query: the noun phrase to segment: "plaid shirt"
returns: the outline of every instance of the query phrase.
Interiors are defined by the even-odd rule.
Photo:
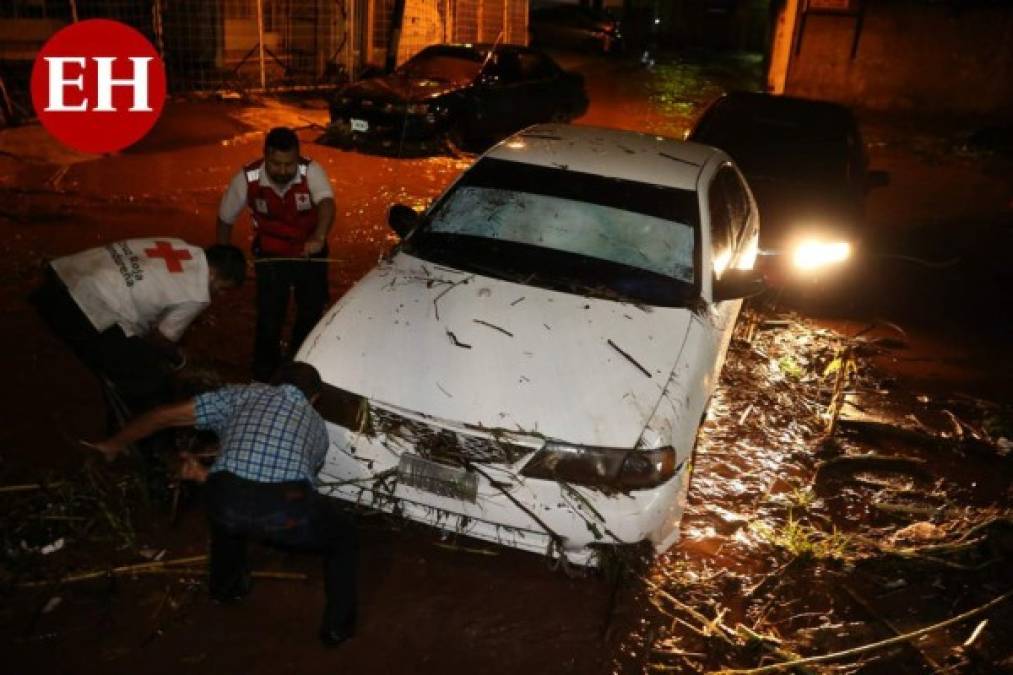
[[[312,407],[299,389],[291,385],[272,386],[254,384],[243,386],[231,386],[196,396],[196,428],[214,431],[220,440],[220,451],[211,472],[227,471],[245,479],[269,483],[300,480],[315,482],[317,472],[323,463],[329,442],[324,421]]]

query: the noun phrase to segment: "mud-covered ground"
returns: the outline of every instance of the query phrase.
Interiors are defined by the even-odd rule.
[[[361,515],[360,621],[355,639],[331,652],[315,641],[323,588],[317,559],[255,547],[256,589],[241,607],[220,607],[207,600],[203,572],[206,537],[198,488],[184,491],[175,520],[158,500],[148,506],[134,467],[98,464],[75,441],[101,435],[105,420],[97,383],[43,328],[24,301],[43,260],[108,240],[144,234],[174,234],[199,244],[212,240],[216,201],[231,173],[259,152],[258,130],[281,123],[300,127],[306,153],[328,168],[339,200],[330,283],[336,298],[367,270],[393,240],[384,223],[389,203],[421,204],[438,194],[468,163],[469,157],[401,159],[362,155],[313,144],[327,113],[318,102],[257,102],[178,101],[171,105],[153,134],[129,153],[97,159],[58,149],[37,126],[0,131],[0,257],[0,367],[6,375],[0,436],[0,522],[3,532],[0,626],[5,672],[457,672],[530,673],[689,672],[746,667],[873,644],[981,607],[1013,589],[1009,517],[1011,412],[1011,326],[1004,294],[1011,290],[1011,161],[999,154],[965,144],[966,129],[937,121],[867,118],[866,135],[874,167],[891,170],[892,185],[870,196],[871,251],[844,302],[821,306],[776,293],[757,303],[739,329],[698,448],[683,541],[654,562],[619,557],[602,572],[573,578],[536,556],[455,538],[372,513]],[[679,136],[701,104],[726,88],[756,82],[757,61],[667,59],[648,72],[633,63],[569,57],[586,76],[592,103],[582,122]],[[941,631],[808,668],[868,672],[999,672],[1011,669],[1011,605],[1007,601]],[[211,308],[187,336],[191,382],[241,381],[249,360],[253,311],[251,283],[231,304]],[[181,563],[56,584],[26,585],[155,560]]]

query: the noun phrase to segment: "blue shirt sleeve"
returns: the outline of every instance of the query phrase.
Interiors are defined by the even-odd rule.
[[[240,387],[227,387],[199,395],[195,399],[195,428],[199,430],[212,430],[221,436],[221,431],[225,425],[241,391]]]
[[[325,460],[330,443],[329,436],[326,429],[326,425],[323,420],[317,412],[313,409],[314,424],[313,433],[311,461],[311,465],[314,471],[319,471]]]

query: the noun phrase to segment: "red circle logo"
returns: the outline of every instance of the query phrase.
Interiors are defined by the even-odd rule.
[[[39,119],[48,132],[68,146],[84,152],[105,153],[118,151],[139,141],[155,124],[163,108],[166,92],[166,81],[164,65],[153,45],[137,30],[119,22],[101,19],[92,19],[73,24],[59,31],[48,40],[36,58],[31,79],[32,101]]]

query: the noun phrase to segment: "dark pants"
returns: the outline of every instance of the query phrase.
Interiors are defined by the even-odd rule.
[[[262,381],[268,381],[282,361],[281,336],[287,310],[290,292],[294,294],[296,310],[288,357],[293,356],[307,335],[319,320],[328,302],[328,266],[326,262],[275,261],[269,256],[257,256],[256,261],[256,282],[257,316],[253,364],[253,378]],[[327,258],[326,247],[316,258]]]
[[[354,622],[356,597],[357,538],[354,525],[307,482],[263,483],[244,479],[228,472],[214,472],[207,480],[207,504],[211,533],[210,572],[210,589],[213,596],[220,597],[240,594],[248,586],[247,541],[253,540],[299,550],[323,552],[326,602],[323,621],[325,626],[334,628],[351,627]]]
[[[96,329],[74,300],[61,280],[51,268],[47,268],[44,283],[33,292],[30,299],[51,330],[67,344],[79,359],[93,371],[109,379],[134,416],[166,401],[171,397],[171,370],[167,356],[151,343],[139,336],[127,337],[121,328],[115,325],[101,332]]]

